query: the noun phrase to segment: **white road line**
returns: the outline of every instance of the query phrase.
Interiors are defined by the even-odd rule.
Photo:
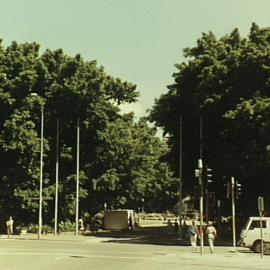
[[[54,258],[54,260],[58,260],[65,259],[68,257],[66,256],[62,256],[60,257]]]

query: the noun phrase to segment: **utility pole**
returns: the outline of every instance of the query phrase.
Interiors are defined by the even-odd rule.
[[[199,176],[199,186],[200,192],[199,190],[200,196],[200,200],[199,204],[200,208],[200,253],[202,256],[203,252],[204,241],[203,226],[203,213],[204,215],[203,206],[204,193],[203,190],[203,155],[203,118],[201,114],[200,116],[200,158],[198,162]]]
[[[263,233],[263,229],[262,218],[264,210],[264,198],[262,197],[258,197],[258,207],[260,219],[260,230],[261,246],[261,258],[263,258],[264,252],[264,246]]]
[[[180,114],[179,123],[179,237],[181,240],[182,236],[182,217],[183,213],[182,208],[183,208],[182,199],[182,162],[182,141],[182,114]]]
[[[43,151],[44,133],[44,106],[45,105],[41,104],[41,140],[40,159],[40,180],[39,199],[39,215],[38,234],[38,238],[40,239],[42,231],[42,215],[43,197],[43,158]]]
[[[233,240],[233,247],[236,247],[236,234],[235,217],[235,182],[234,177],[231,177],[231,194],[232,210],[232,224]]]
[[[202,256],[203,252],[204,239],[203,234],[203,197],[204,197],[202,176],[203,170],[203,166],[202,159],[199,159],[198,162],[198,177],[200,198],[200,253]]]
[[[78,116],[77,118],[77,152],[76,169],[76,209],[75,226],[75,234],[77,237],[78,233],[78,228],[79,210],[79,153],[80,135],[79,118]]]
[[[42,216],[43,196],[43,164],[44,138],[44,102],[42,99],[40,100],[41,112],[41,118],[40,137],[40,173],[39,192],[39,208],[38,227],[38,239],[42,238],[41,237],[42,231]],[[31,96],[33,97],[42,98],[36,93],[31,93]]]
[[[54,232],[55,236],[57,234],[58,224],[58,189],[59,171],[59,118],[57,118],[56,125],[56,166],[55,183],[55,219],[54,228]]]

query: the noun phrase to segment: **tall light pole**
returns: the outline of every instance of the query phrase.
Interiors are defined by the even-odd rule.
[[[180,114],[179,123],[179,237],[181,240],[182,236],[182,216],[183,212],[182,210],[183,206],[182,199],[182,162],[182,152],[183,154],[182,147],[182,114]]]
[[[78,228],[79,210],[79,153],[80,135],[79,118],[78,116],[77,121],[77,154],[76,171],[76,208],[75,225],[75,235],[78,235]]]
[[[57,118],[56,127],[56,167],[55,184],[55,217],[54,232],[55,236],[57,234],[58,220],[58,189],[59,171],[59,118]]]
[[[235,217],[235,182],[234,177],[231,177],[231,194],[232,210],[232,224],[233,240],[233,247],[236,247],[236,234]]]
[[[40,174],[39,193],[39,208],[38,227],[38,239],[40,239],[42,231],[42,203],[43,199],[42,195],[43,191],[43,150],[44,124],[44,105],[42,101],[41,100],[40,106],[41,104],[41,123],[40,142]],[[31,96],[35,97],[39,97],[37,93],[31,93]]]
[[[203,252],[204,239],[203,228],[203,195],[204,197],[203,188],[203,181],[202,177],[203,167],[202,159],[199,159],[198,161],[199,179],[200,198],[200,253],[202,256]]]
[[[204,241],[203,224],[203,207],[204,201],[203,203],[204,196],[203,177],[202,179],[203,169],[203,118],[201,114],[200,116],[200,159],[198,160],[199,178],[200,199],[200,241],[200,253],[202,256],[203,252]]]

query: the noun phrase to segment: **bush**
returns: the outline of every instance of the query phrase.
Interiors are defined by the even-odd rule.
[[[20,234],[23,231],[27,231],[27,233],[38,233],[38,225],[36,224],[31,224],[27,226],[18,226],[15,228],[15,232],[16,234]],[[53,232],[53,228],[51,226],[47,225],[43,225],[42,228],[42,233],[51,233]]]
[[[68,220],[64,222],[62,220],[59,224],[59,231],[62,232],[66,232],[75,231],[76,223],[74,222],[72,222]]]
[[[38,233],[38,225],[36,224],[31,224],[27,227],[22,227],[26,229],[28,233]],[[42,228],[42,233],[51,233],[53,232],[53,228],[51,226],[47,225],[43,225]]]

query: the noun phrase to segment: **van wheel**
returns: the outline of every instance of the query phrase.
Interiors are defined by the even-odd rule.
[[[269,255],[270,255],[270,242],[264,242],[264,254]]]
[[[253,244],[253,248],[251,249],[253,249],[255,253],[260,253],[261,251],[261,241],[257,241]]]

